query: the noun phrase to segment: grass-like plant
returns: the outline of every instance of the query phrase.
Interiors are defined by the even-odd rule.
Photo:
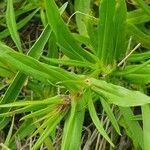
[[[128,12],[126,0],[99,0],[94,2],[90,0],[75,0],[73,5],[75,12],[68,20],[68,14],[64,13],[67,7],[68,3],[64,3],[59,9],[54,0],[32,1],[25,1],[20,7],[22,8],[15,11],[13,0],[7,0],[6,7],[5,18],[0,19],[2,23],[8,25],[0,33],[0,76],[14,78],[3,95],[1,95],[0,114],[0,129],[8,128],[9,123],[12,122],[5,141],[1,145],[3,149],[16,149],[15,142],[16,137],[22,140],[28,137],[38,137],[32,146],[33,150],[39,149],[43,142],[45,146],[48,150],[53,149],[53,143],[55,139],[58,125],[61,123],[63,130],[60,149],[65,150],[78,150],[81,146],[82,131],[88,116],[90,122],[95,126],[102,137],[103,145],[98,147],[102,149],[111,149],[118,146],[117,140],[125,133],[131,139],[134,149],[142,149],[149,150],[150,146],[150,121],[149,116],[150,112],[148,90],[147,86],[150,82],[150,53],[148,50],[150,46],[150,32],[146,24],[150,19],[150,7],[142,0],[131,0],[135,8]],[[34,15],[42,22],[44,29],[26,54],[18,31],[27,24]],[[22,100],[18,97],[25,85],[29,86],[33,92],[30,99],[26,97]],[[16,46],[15,50],[9,46],[7,46],[3,40],[10,36]],[[98,114],[99,108],[103,111],[107,124],[104,123]],[[21,115],[19,126],[16,131],[14,128],[15,124],[15,118],[20,118],[20,113]],[[17,18],[24,14],[30,14],[17,22]],[[141,111],[138,115],[134,115],[136,107]],[[42,52],[45,48],[47,50],[46,54]],[[95,10],[91,9],[94,4]],[[61,16],[64,12],[63,19]],[[59,1],[58,4],[63,4]],[[45,92],[47,94],[40,94]]]

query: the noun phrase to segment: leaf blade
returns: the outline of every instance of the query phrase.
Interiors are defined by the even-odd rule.
[[[9,30],[11,37],[16,45],[19,51],[22,52],[21,39],[20,41],[19,35],[17,31],[17,27],[15,19],[15,15],[13,6],[13,2],[12,0],[8,0],[7,3],[6,18],[7,26]]]
[[[88,107],[91,118],[96,127],[100,133],[101,135],[102,133],[102,135],[111,145],[112,146],[114,147],[114,145],[106,132],[103,127],[103,126],[98,117],[96,111],[94,107],[94,105],[92,101],[92,99],[90,96],[88,102]]]

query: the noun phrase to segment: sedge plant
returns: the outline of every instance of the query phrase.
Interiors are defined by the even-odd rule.
[[[103,142],[96,144],[97,149],[111,149],[117,147],[118,144],[115,138],[119,139],[125,133],[132,143],[134,149],[140,149],[149,150],[150,146],[150,121],[149,117],[150,109],[150,99],[147,86],[150,82],[150,54],[149,50],[150,46],[150,31],[146,24],[150,19],[150,9],[146,2],[142,0],[131,0],[133,7],[132,11],[128,11],[126,0],[100,0],[96,1],[86,0],[75,0],[73,5],[70,4],[74,11],[70,18],[68,12],[68,3],[56,2],[54,0],[32,1],[25,0],[20,6],[20,9],[15,10],[13,0],[7,0],[6,5],[5,18],[0,18],[7,27],[0,32],[0,76],[12,79],[4,94],[0,98],[0,129],[2,130],[11,125],[5,140],[0,146],[4,149],[16,149],[15,142],[16,136],[21,140],[28,138],[38,137],[32,145],[32,150],[36,150],[40,148],[43,143],[48,150],[54,149],[54,144],[58,125],[62,125],[62,131],[60,150],[77,150],[82,147],[83,125],[85,127],[87,116],[100,135]],[[42,32],[29,49],[27,53],[24,50],[19,31],[34,17],[41,21],[43,28]],[[31,89],[32,93],[30,98],[19,99],[19,95],[26,85]],[[16,48],[9,47],[5,42],[6,38],[11,38]],[[17,129],[15,130],[15,118],[21,119]],[[98,114],[98,108],[101,108],[104,114],[103,119]],[[137,107],[141,112],[137,115],[134,113]],[[19,16],[29,14],[20,20]],[[107,124],[103,121],[105,117]],[[94,12],[93,6],[97,9]],[[46,53],[42,52],[46,49]]]

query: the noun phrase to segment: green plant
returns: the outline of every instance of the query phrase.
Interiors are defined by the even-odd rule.
[[[22,124],[12,137],[12,133],[14,121],[12,121],[12,125],[6,141],[3,146],[11,147],[15,148],[14,144],[16,136],[23,139],[29,136],[33,137],[38,134],[39,137],[32,147],[33,150],[38,149],[43,142],[47,149],[53,149],[53,142],[55,135],[57,124],[64,124],[61,146],[61,150],[76,150],[80,148],[82,132],[85,118],[85,113],[88,111],[94,125],[103,137],[109,144],[110,148],[115,147],[118,143],[112,138],[121,136],[120,126],[124,128],[128,136],[132,141],[135,149],[149,149],[150,137],[149,131],[150,121],[148,115],[150,111],[149,105],[150,101],[150,97],[148,96],[146,84],[149,84],[150,80],[149,76],[150,72],[149,58],[150,54],[148,50],[150,37],[149,30],[143,25],[150,20],[150,13],[149,6],[141,0],[133,0],[136,9],[128,12],[125,0],[100,0],[98,7],[99,17],[92,16],[90,10],[91,0],[76,0],[74,5],[77,11],[75,15],[77,24],[78,33],[69,30],[68,24],[62,19],[61,15],[67,7],[66,2],[59,10],[54,0],[46,0],[42,3],[32,2],[32,4],[27,1],[23,4],[27,9],[18,13],[13,11],[13,0],[7,1],[6,24],[9,27],[0,33],[0,38],[3,39],[10,34],[19,52],[12,49],[3,42],[0,42],[0,66],[3,76],[14,76],[11,74],[16,74],[13,80],[5,93],[1,98],[0,113],[0,128],[3,129],[10,121],[11,116],[19,114],[24,114],[21,118]],[[41,19],[44,27],[44,30],[26,55],[24,54],[20,38],[17,30],[24,26],[35,14],[36,12]],[[20,100],[17,98],[26,81],[32,90],[39,94],[34,96],[29,99]],[[99,118],[96,108],[93,104],[97,104],[105,111],[107,122],[111,122],[113,129],[108,130],[104,123]],[[17,24],[15,18],[18,15],[33,9],[36,9],[28,16]],[[139,124],[139,118],[134,113],[136,106],[141,107],[142,112],[139,117],[142,121],[143,127]],[[42,54],[44,48],[47,43],[48,54]],[[141,46],[141,51],[134,52],[139,48]],[[40,91],[43,86],[43,93]],[[103,149],[105,149],[106,144],[105,142]],[[37,101],[36,97],[41,99]],[[67,14],[63,15],[67,18]],[[69,26],[73,28],[75,25]]]

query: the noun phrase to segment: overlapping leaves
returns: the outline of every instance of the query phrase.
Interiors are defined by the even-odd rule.
[[[146,29],[141,24],[149,20],[149,7],[140,0],[135,0],[140,8],[127,13],[126,4],[124,0],[113,1],[101,0],[99,7],[99,19],[95,18],[95,24],[99,26],[95,28],[88,17],[82,20],[84,17],[78,14],[76,15],[76,19],[79,29],[79,34],[72,34],[65,22],[61,17],[56,4],[53,0],[45,0],[46,13],[42,8],[41,22],[46,26],[38,40],[37,40],[28,53],[28,56],[15,51],[0,41],[0,69],[4,72],[3,75],[11,76],[11,72],[7,70],[11,67],[14,72],[19,70],[13,82],[9,87],[5,94],[1,99],[1,105],[0,116],[1,123],[0,128],[3,128],[9,121],[9,117],[19,113],[23,113],[27,114],[21,119],[25,121],[16,133],[23,138],[26,136],[40,134],[39,138],[32,149],[38,149],[43,142],[49,150],[52,146],[50,136],[62,119],[65,121],[61,147],[62,150],[71,149],[77,150],[81,144],[82,128],[84,123],[85,111],[87,109],[95,126],[104,138],[109,142],[111,146],[114,146],[113,142],[100,120],[98,115],[94,106],[94,102],[100,100],[103,108],[117,133],[121,135],[120,131],[118,121],[111,107],[112,104],[119,106],[119,112],[122,116],[122,121],[126,122],[123,126],[133,140],[134,138],[134,146],[145,147],[149,146],[149,137],[148,133],[149,119],[147,120],[149,109],[150,97],[144,94],[137,88],[137,91],[120,86],[120,80],[122,83],[122,76],[126,83],[146,84],[150,82],[149,75],[149,61],[145,61],[150,58],[149,52],[145,52],[133,55],[128,59],[126,66],[117,67],[117,63],[127,55],[131,45],[126,48],[127,40],[131,35],[136,42],[140,42],[144,48],[149,47],[149,35]],[[22,101],[14,102],[18,95],[24,83],[27,78],[40,81],[41,84],[47,84],[49,88],[53,87],[58,91],[53,93],[54,97],[48,96],[51,98],[35,101]],[[7,3],[7,21],[8,29],[0,33],[0,38],[4,38],[10,34],[18,49],[21,51],[21,44],[17,30],[26,24],[40,8],[37,9],[21,22],[16,23],[12,0]],[[53,47],[53,51],[56,55],[57,45],[63,53],[63,58],[49,58],[46,56],[41,56],[44,47],[49,39],[49,48]],[[132,109],[128,107],[142,106],[143,132],[138,121],[133,121],[129,118],[133,117]],[[12,145],[14,141],[14,137],[10,138],[14,122],[13,122],[5,142],[6,146]],[[77,10],[85,12],[84,4],[77,0],[76,4]],[[61,65],[70,66],[73,72],[70,72],[60,67]],[[24,128],[29,123],[34,124],[33,128]],[[87,49],[81,47],[82,42],[87,44]],[[113,84],[112,76],[118,82]],[[90,0],[87,4],[89,12],[90,6]],[[50,45],[50,42],[56,42],[54,46]],[[80,70],[75,72],[75,67]],[[82,24],[85,28],[82,32]],[[48,56],[53,56],[53,54],[48,54]],[[140,22],[136,21],[140,18]],[[135,132],[139,132],[138,136]],[[48,26],[46,24],[48,20]],[[63,10],[67,7],[65,6]]]

